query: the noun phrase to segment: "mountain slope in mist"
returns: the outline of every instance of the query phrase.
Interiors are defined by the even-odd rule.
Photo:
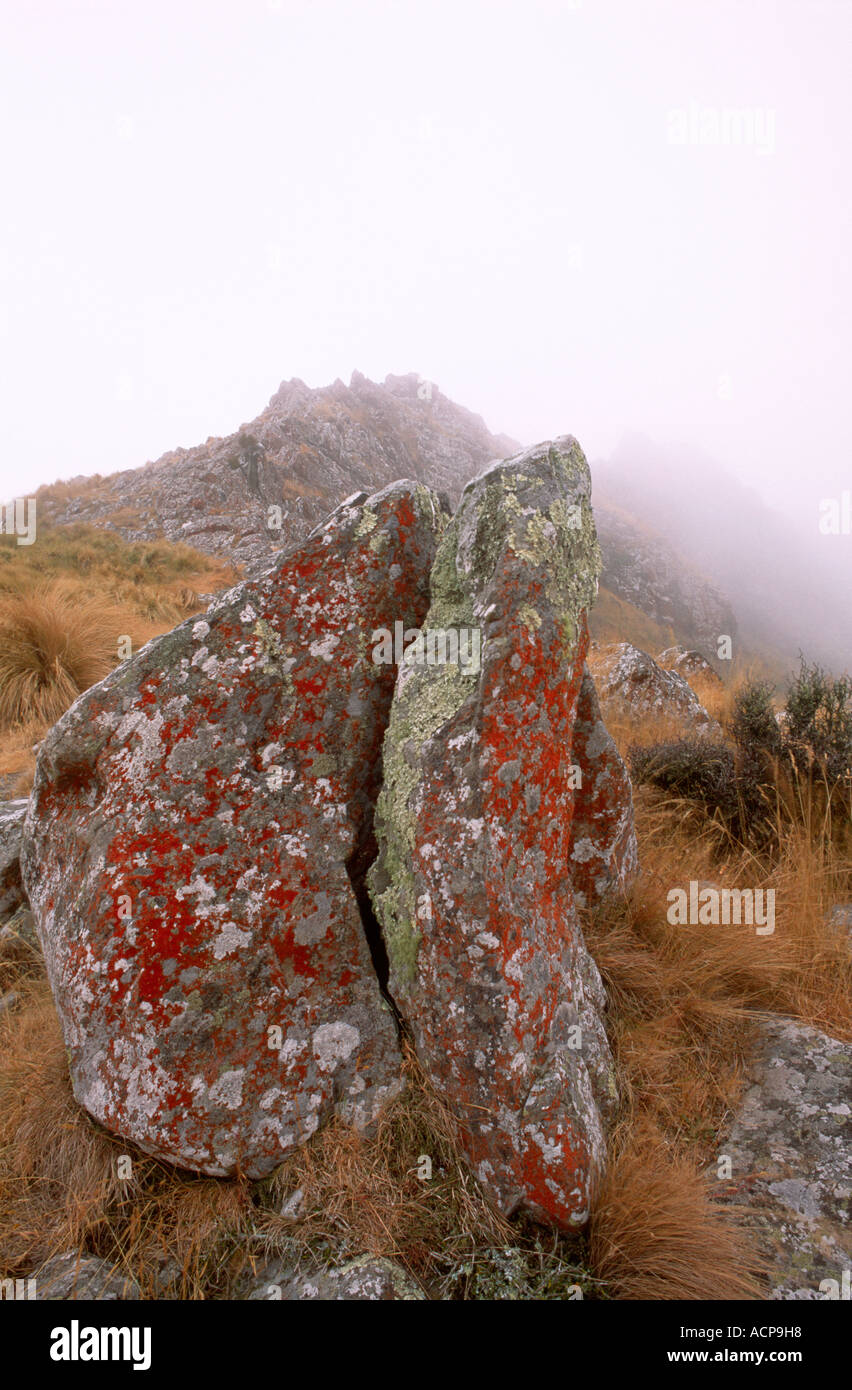
[[[388,377],[379,385],[355,371],[348,386],[341,381],[314,390],[298,379],[284,382],[261,413],[227,438],[210,438],[198,447],[176,449],[140,469],[48,487],[39,493],[39,515],[54,526],[82,522],[111,529],[130,542],[165,539],[183,542],[252,570],[267,565],[274,550],[299,542],[342,500],[356,491],[373,491],[403,476],[418,480],[457,499],[463,485],[491,461],[516,453],[521,446],[509,437],[490,433],[481,418],[449,400],[435,385],[414,374]],[[593,500],[604,562],[601,590],[591,629],[602,640],[630,640],[655,652],[678,641],[715,658],[719,635],[737,635],[736,603],[732,606],[684,555],[675,536],[618,484],[611,499],[603,496],[593,468]]]
[[[743,646],[752,652],[772,651],[791,664],[801,651],[808,660],[818,660],[838,672],[852,667],[852,536],[821,534],[819,498],[798,526],[769,507],[759,496],[698,449],[657,445],[641,435],[627,436],[608,459],[593,464],[599,503],[616,503],[637,521],[660,531],[692,567],[704,573],[736,611]]]

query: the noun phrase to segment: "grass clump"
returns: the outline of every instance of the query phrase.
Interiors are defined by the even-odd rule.
[[[33,748],[76,698],[152,637],[171,628],[206,605],[202,596],[229,586],[239,578],[235,570],[181,544],[124,542],[118,534],[82,525],[58,528],[40,521],[36,545],[18,547],[14,536],[0,536],[0,778],[8,795],[26,795],[31,787],[34,764]]]

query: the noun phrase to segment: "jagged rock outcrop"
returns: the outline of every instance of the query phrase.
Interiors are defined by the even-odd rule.
[[[683,675],[671,670],[664,670],[647,654],[627,643],[592,645],[589,657],[589,666],[606,719],[626,718],[632,723],[644,718],[654,718],[679,725],[685,733],[717,740],[722,738],[722,729],[701,704]]]
[[[515,454],[521,445],[506,436],[491,434],[480,418],[448,399],[435,384],[413,374],[388,376],[379,385],[356,371],[349,380],[313,390],[299,379],[284,382],[258,416],[224,438],[213,437],[195,447],[173,449],[143,467],[102,478],[78,478],[38,493],[39,519],[55,523],[85,522],[118,530],[127,540],[183,540],[197,549],[242,564],[248,577],[268,563],[275,551],[303,540],[333,507],[355,490],[372,492],[403,476],[413,478],[457,501],[461,488],[489,462]],[[596,524],[603,557],[602,586],[646,615],[673,640],[712,653],[721,634],[737,635],[737,624],[731,607],[677,547],[611,500],[595,500]]]
[[[852,1167],[849,1142],[852,1127],[852,1047],[801,1023],[776,1017],[761,1024],[758,1044],[747,1071],[745,1095],[719,1152],[731,1159],[731,1180],[721,1185],[719,1195],[744,1207],[768,1264],[772,1299],[820,1299],[829,1296],[823,1280],[842,1288],[844,1272],[852,1268],[852,1229],[849,1222],[852,1199]]]
[[[583,663],[588,643],[586,612],[596,593],[600,561],[591,511],[589,468],[575,439],[564,437],[489,468],[465,489],[458,512],[442,540],[433,570],[427,632],[482,632],[481,663],[464,671],[460,663],[428,664],[408,654],[401,664],[384,749],[384,783],[377,810],[378,858],[368,877],[390,956],[390,984],[428,1073],[464,1122],[467,1152],[480,1179],[507,1213],[522,1207],[548,1223],[569,1227],[584,1221],[604,1162],[604,1121],[615,1101],[611,1057],[600,1017],[605,1003],[598,973],[583,943],[574,885],[590,900],[627,882],[636,864],[629,782],[601,721]]]
[[[442,515],[437,497],[418,484],[402,483],[344,504],[301,546],[276,563],[265,578],[222,594],[206,612],[151,643],[78,700],[41,743],[20,861],[67,1044],[75,1097],[97,1120],[151,1154],[208,1174],[265,1175],[334,1113],[363,1127],[400,1084],[396,1023],[380,992],[359,907],[360,882],[371,855],[371,821],[395,670],[373,663],[369,640],[375,626],[418,625],[426,612],[429,574]]]
[[[412,374],[388,377],[379,385],[355,371],[348,386],[339,380],[327,387],[312,390],[297,378],[283,383],[259,416],[226,438],[211,438],[195,448],[172,450],[150,465],[103,479],[70,499],[51,499],[50,490],[39,498],[40,515],[59,524],[77,521],[114,526],[128,539],[169,538],[243,564],[248,574],[271,561],[271,552],[303,540],[333,507],[355,491],[373,492],[401,477],[411,478],[455,499],[468,478],[494,458],[508,456],[519,447],[514,440],[490,434],[479,417],[450,401],[435,385]]]

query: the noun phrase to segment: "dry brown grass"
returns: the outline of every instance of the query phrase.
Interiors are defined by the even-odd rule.
[[[640,1136],[632,1132],[623,1147],[615,1146],[609,1169],[590,1221],[589,1244],[590,1263],[615,1300],[695,1300],[750,1299],[760,1297],[762,1265],[738,1227],[733,1223],[731,1209],[722,1210],[709,1199],[705,1182],[691,1161],[675,1154],[660,1136],[649,1130]]]
[[[27,594],[6,596],[0,603],[0,726],[8,728],[33,722],[53,724],[83,691],[104,677],[119,661],[119,638],[128,632],[128,615],[115,605],[67,580],[55,580]],[[134,638],[138,620],[134,618],[129,635]]]
[[[644,787],[635,794],[642,873],[627,899],[586,920],[586,938],[603,976],[609,998],[608,1025],[622,1100],[620,1124],[612,1138],[609,1174],[592,1216],[589,1250],[592,1269],[616,1297],[629,1299],[760,1297],[760,1264],[734,1207],[713,1203],[707,1172],[742,1089],[743,1070],[758,1019],[769,1012],[795,1017],[845,1039],[852,1038],[852,963],[844,932],[827,924],[832,904],[852,897],[852,860],[838,846],[827,817],[816,824],[805,819],[779,826],[778,852],[769,861],[734,845],[701,815]],[[671,926],[667,920],[668,892],[694,879],[727,887],[775,888],[775,932],[763,937],[745,926]]]
[[[83,691],[102,678],[120,662],[119,637],[130,637],[133,652],[158,633],[163,633],[206,606],[206,596],[239,582],[236,568],[181,546],[128,546],[108,533],[67,530],[66,534],[46,530],[39,556],[23,558],[7,545],[0,568],[0,776],[6,795],[27,795],[31,789],[35,764],[32,748]]]
[[[668,624],[660,624],[641,610],[602,585],[589,616],[589,628],[593,640],[601,644],[628,642],[642,650],[654,654],[674,645],[677,640],[674,629]]]
[[[94,496],[101,492],[105,481],[100,472],[90,476],[67,481],[57,480],[52,484],[46,484],[37,489],[36,496],[39,503],[54,502],[58,504],[88,496]]]

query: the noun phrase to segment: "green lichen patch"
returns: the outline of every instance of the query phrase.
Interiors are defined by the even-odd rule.
[[[357,539],[362,539],[372,533],[375,529],[378,523],[378,519],[375,512],[369,504],[365,504],[363,508],[361,517],[354,531],[354,537]]]
[[[292,688],[292,682],[289,676],[289,671],[294,663],[290,651],[284,647],[281,637],[265,619],[258,619],[253,629],[253,633],[258,642],[263,659],[262,671],[266,675],[278,675],[287,688]]]
[[[374,909],[383,931],[393,977],[405,986],[411,987],[416,979],[417,958],[421,935],[416,916],[415,886],[411,865],[415,847],[415,816],[410,803],[420,779],[420,753],[426,743],[451,719],[477,687],[477,675],[465,675],[457,665],[450,663],[434,668],[407,667],[394,703],[383,749],[383,785],[376,808],[376,828],[382,851],[368,878]]]

